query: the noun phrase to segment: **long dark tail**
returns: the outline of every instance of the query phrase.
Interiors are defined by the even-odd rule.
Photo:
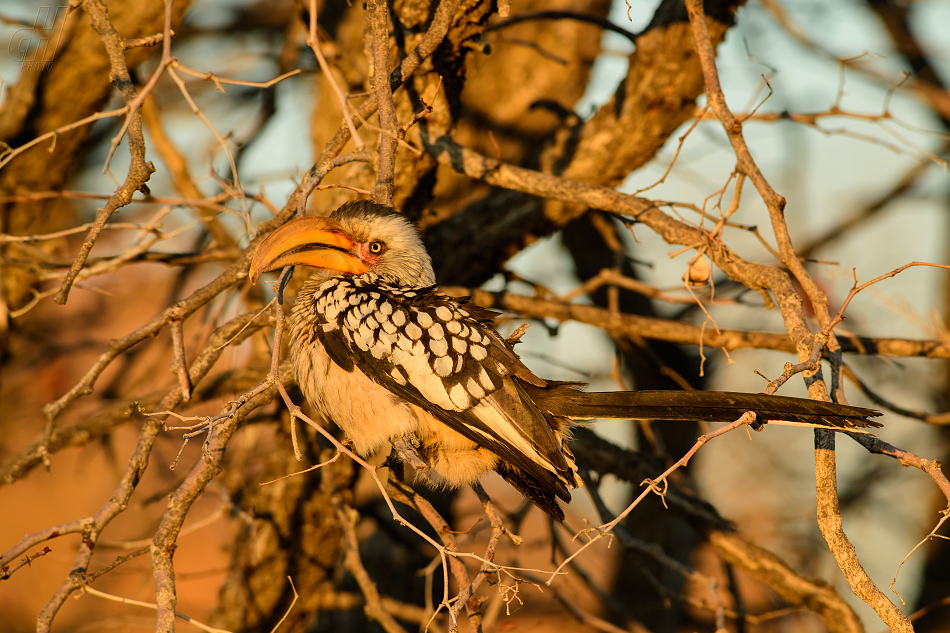
[[[585,392],[580,390],[581,384],[549,382],[546,388],[519,381],[520,386],[546,415],[569,420],[624,419],[690,420],[712,422],[732,422],[748,411],[755,411],[758,422],[788,422],[813,426],[849,429],[868,427],[882,427],[880,423],[867,419],[881,415],[881,411],[797,398],[733,392],[684,391]],[[513,486],[557,521],[563,521],[564,515],[557,499],[569,500],[569,492],[562,481],[553,477],[543,481],[534,475],[502,461],[496,470]]]
[[[530,389],[531,396],[543,410],[555,416],[574,420],[623,419],[691,420],[713,422],[731,422],[747,411],[754,411],[759,422],[779,421],[840,428],[882,427],[880,423],[867,419],[881,415],[881,411],[798,398],[733,392],[689,391],[584,392],[569,384],[553,384],[546,389]]]

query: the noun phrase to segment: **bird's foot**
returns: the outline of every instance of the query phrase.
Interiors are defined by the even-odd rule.
[[[392,445],[401,460],[417,471],[422,472],[427,472],[432,467],[429,463],[417,450],[420,445],[419,441],[412,435],[406,435],[393,438],[391,440]]]

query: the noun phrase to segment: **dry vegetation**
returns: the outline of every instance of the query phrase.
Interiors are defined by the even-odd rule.
[[[841,321],[877,289],[938,271],[923,294],[946,295],[946,261],[918,263],[913,249],[891,270],[855,271],[851,290],[829,287],[828,269],[850,272],[863,252],[892,253],[900,236],[865,230],[892,209],[926,198],[947,210],[946,167],[950,95],[939,73],[947,63],[922,40],[926,3],[876,2],[847,9],[878,28],[888,59],[839,55],[843,44],[804,27],[786,4],[661,0],[640,31],[612,16],[607,0],[283,2],[73,0],[68,11],[1,10],[16,71],[0,106],[0,488],[0,630],[383,630],[798,631],[858,632],[881,625],[858,614],[845,595],[853,592],[893,631],[950,631],[950,549],[945,544],[950,486],[938,459],[950,459],[939,379],[950,348],[942,314],[908,337],[890,336],[881,306],[867,306],[846,330]],[[801,386],[812,397],[885,409],[883,438],[814,430],[814,515],[785,517],[773,505],[742,519],[726,515],[706,498],[719,476],[694,466],[714,437],[746,435],[748,418],[714,429],[659,422],[636,424],[636,450],[581,428],[572,446],[587,481],[559,526],[494,478],[474,490],[440,491],[405,484],[378,456],[367,463],[350,453],[332,424],[310,419],[281,351],[282,312],[269,289],[248,284],[247,267],[259,241],[295,214],[321,214],[359,195],[393,205],[419,223],[442,285],[515,321],[528,320],[557,341],[574,321],[602,330],[614,350],[594,376],[623,388],[699,388],[747,349],[774,351],[751,362],[767,376],[762,391]],[[822,230],[790,231],[787,204],[797,194],[761,158],[772,137],[822,131],[825,151],[861,144],[886,164],[892,179],[864,192],[859,165],[839,164],[833,178],[852,209],[829,200]],[[780,69],[769,68],[749,107],[740,110],[717,66],[716,48],[750,16],[766,21],[808,63],[842,79],[822,110],[798,110]],[[876,506],[920,541],[905,601],[865,567],[895,571],[911,549],[874,541],[856,549],[842,519]],[[605,29],[634,44],[624,76],[594,113],[578,110],[605,50]],[[731,495],[782,499],[786,486],[810,488],[778,461],[742,471]],[[563,245],[550,277],[518,275],[505,266],[512,257],[551,234]],[[727,158],[716,172],[697,173],[688,157],[706,142]],[[876,95],[879,111],[855,107],[844,98],[853,84]],[[566,264],[576,276],[573,291],[554,291],[554,269]],[[922,249],[940,223],[921,223],[908,231]],[[914,488],[888,487],[902,466],[913,467]],[[862,450],[840,478],[842,444]],[[792,463],[811,462],[808,450],[788,456]]]

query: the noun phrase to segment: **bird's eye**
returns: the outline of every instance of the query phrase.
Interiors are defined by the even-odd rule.
[[[385,244],[381,241],[374,241],[369,244],[368,249],[371,254],[378,254],[382,253],[385,248]]]

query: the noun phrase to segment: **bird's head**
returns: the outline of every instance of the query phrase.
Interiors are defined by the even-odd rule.
[[[260,244],[251,263],[249,275],[254,284],[262,273],[292,265],[305,265],[341,274],[360,274],[371,272],[394,279],[404,286],[423,287],[435,284],[435,277],[429,256],[414,225],[391,208],[362,200],[344,204],[328,217],[306,217],[293,220],[278,228]]]

